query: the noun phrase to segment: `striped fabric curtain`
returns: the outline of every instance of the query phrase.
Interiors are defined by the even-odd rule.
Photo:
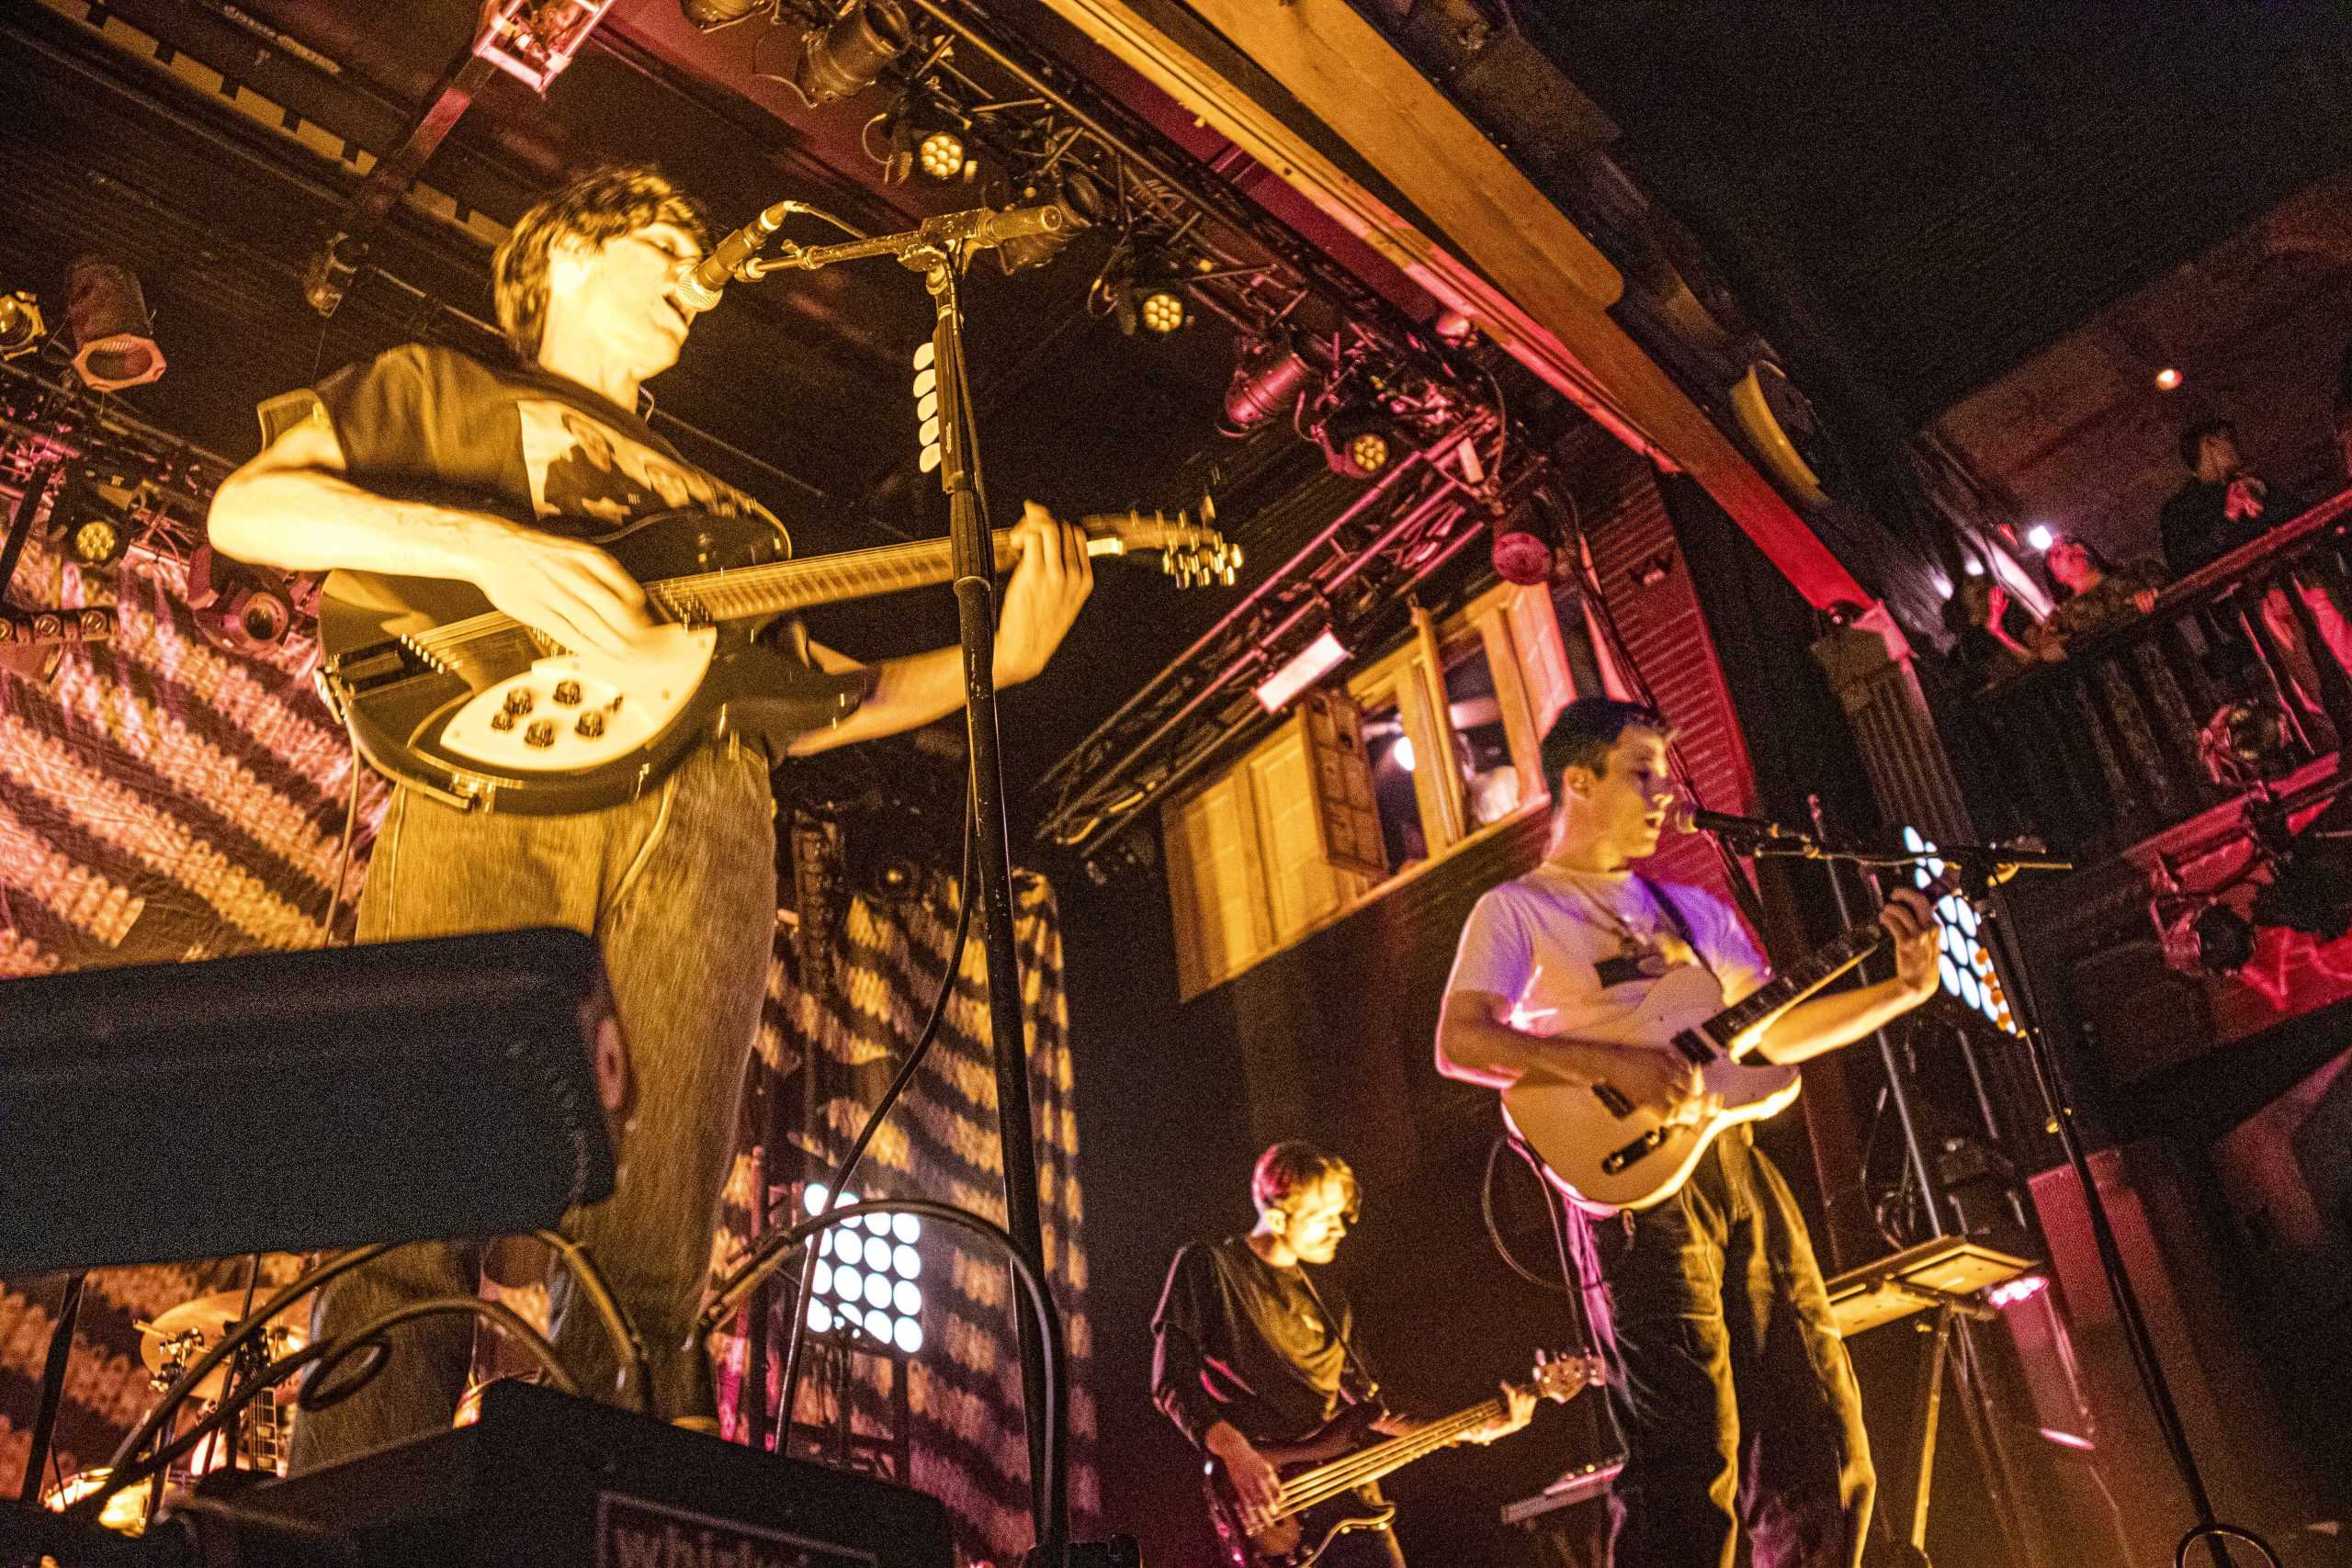
[[[835,1168],[912,1042],[939,984],[955,926],[956,879],[934,872],[887,895],[849,886],[838,830],[801,818],[790,830],[797,919],[780,929],[776,967],[745,1109],[745,1128],[715,1260],[721,1274],[765,1232],[752,1221],[751,1194],[764,1190],[772,1216],[801,1215],[803,1185]],[[895,1476],[947,1503],[969,1562],[1014,1564],[1031,1542],[1028,1472],[1012,1280],[1001,1258],[964,1234],[929,1225],[920,1235],[921,1347],[911,1355],[883,1355],[865,1339],[811,1337],[804,1348],[791,1452],[834,1461],[846,1444],[851,1463]],[[1099,1513],[1073,1092],[1056,902],[1044,878],[1016,872],[1014,894],[1048,1280],[1063,1311],[1070,1360],[1071,1502],[1075,1529],[1091,1530]],[[849,1184],[855,1195],[928,1197],[1004,1222],[984,954],[976,920],[935,1045]],[[719,1356],[720,1401],[730,1438],[775,1449],[784,1342],[796,1274],[788,1268],[738,1318]]]
[[[0,685],[0,977],[310,947],[322,943],[355,761],[347,743],[308,684],[317,644],[308,622],[263,660],[223,652],[202,637],[187,608],[184,564],[141,553],[114,569],[85,574],[35,540],[7,587],[14,608],[113,604],[120,620],[114,643],[65,649],[53,662],[40,649],[8,649]],[[245,1287],[251,1259],[100,1270],[90,1278],[57,1438],[56,1475],[100,1461],[153,1402],[134,1324],[202,1295]],[[12,1493],[22,1470],[59,1281],[0,1280],[0,1480]],[[351,886],[354,891],[388,793],[363,771]],[[274,1256],[263,1260],[263,1288],[292,1279],[298,1260]],[[275,1158],[266,1128],[258,1128],[254,1159]],[[353,919],[346,897],[336,935],[347,941]]]

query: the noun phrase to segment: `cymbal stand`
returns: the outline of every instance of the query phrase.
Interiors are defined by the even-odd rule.
[[[31,1428],[26,1468],[19,1495],[25,1505],[37,1506],[40,1501],[42,1472],[52,1452],[55,1427],[62,1404],[74,1332],[87,1280],[87,1270],[77,1270],[66,1275],[47,1351],[35,1418]]]

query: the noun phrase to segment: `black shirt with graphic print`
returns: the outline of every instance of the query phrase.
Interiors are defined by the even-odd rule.
[[[554,533],[592,537],[624,523],[665,511],[689,509],[726,515],[756,514],[785,534],[782,525],[749,496],[691,464],[632,412],[622,410],[591,389],[532,365],[487,363],[437,345],[408,344],[337,372],[315,387],[264,407],[265,427],[317,406],[331,423],[352,481],[380,494],[489,512]]]

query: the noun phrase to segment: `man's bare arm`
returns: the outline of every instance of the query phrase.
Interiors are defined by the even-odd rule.
[[[1898,973],[1890,980],[1815,998],[1787,1009],[1767,1025],[1755,1048],[1766,1060],[1781,1064],[1797,1064],[1866,1036],[1937,994],[1939,984],[1937,926],[1928,899],[1915,888],[1894,892],[1879,915],[1892,940]]]
[[[1528,1072],[1580,1085],[1607,1082],[1635,1104],[1650,1107],[1665,1117],[1679,1115],[1702,1094],[1703,1087],[1696,1067],[1670,1047],[1625,1044],[1528,1033],[1510,1025],[1512,1001],[1495,993],[1450,991],[1442,1002],[1436,1048],[1436,1066],[1442,1076],[1498,1089],[1510,1089]]]
[[[1091,572],[1083,536],[1032,502],[1013,532],[1022,554],[1004,592],[994,649],[993,680],[999,688],[1018,684],[1039,673],[1069,628],[1091,589]],[[805,755],[920,727],[961,707],[967,698],[960,648],[950,646],[874,664],[875,687],[856,711],[839,724],[798,737],[788,749],[793,755]],[[821,668],[837,672],[861,668],[860,662],[811,641],[810,653]]]
[[[350,570],[469,581],[499,608],[571,648],[626,658],[650,626],[641,589],[610,556],[590,545],[532,530],[489,513],[385,498],[347,479],[345,458],[328,422],[321,416],[294,426],[225,479],[215,494],[208,526],[212,545],[235,558],[293,571]]]

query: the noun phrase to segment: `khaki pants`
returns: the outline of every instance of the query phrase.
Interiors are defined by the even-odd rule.
[[[775,916],[773,810],[765,761],[752,750],[713,744],[689,755],[660,790],[623,807],[563,818],[533,818],[458,812],[403,788],[394,794],[359,906],[359,940],[376,942],[548,925],[576,928],[599,939],[629,1054],[635,1109],[614,1196],[566,1217],[565,1232],[585,1245],[645,1340],[657,1413],[669,1418],[716,1414],[709,1369],[694,1330],[709,1263],[718,1199],[733,1153],[737,1101],[765,991]],[[394,1330],[388,1364],[352,1398],[297,1417],[290,1470],[303,1473],[449,1424],[468,1372],[474,1330],[470,1318],[442,1315]],[[329,1287],[314,1313],[314,1337],[346,1334],[392,1308],[426,1298],[476,1293],[481,1243],[452,1242],[409,1245]],[[556,1348],[583,1394],[614,1402],[618,1360],[585,1301],[557,1314]]]

